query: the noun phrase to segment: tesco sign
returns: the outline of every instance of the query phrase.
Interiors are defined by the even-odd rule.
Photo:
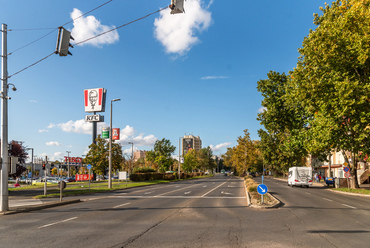
[[[70,157],[64,156],[64,160],[65,162],[74,163],[82,163],[82,158],[78,157]]]

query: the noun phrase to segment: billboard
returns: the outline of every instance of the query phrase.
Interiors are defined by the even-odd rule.
[[[191,138],[183,138],[183,154],[186,155],[188,151],[194,149],[193,144],[193,139]]]
[[[84,100],[85,112],[104,112],[105,110],[105,100],[106,90],[103,88],[96,88],[92,89],[85,89],[84,92]]]

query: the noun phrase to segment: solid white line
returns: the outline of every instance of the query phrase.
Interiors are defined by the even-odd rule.
[[[131,204],[131,202],[123,204],[113,207],[114,208],[119,208],[119,207]]]
[[[332,202],[332,200],[325,198],[322,199]]]
[[[349,205],[343,204],[341,205],[354,209],[355,209],[357,208]]]
[[[113,198],[119,198],[142,199],[154,198],[171,199],[176,198],[185,199],[190,198],[201,199],[225,199],[236,198],[238,199],[245,198],[245,196],[241,197],[231,197],[225,196],[217,197],[219,196],[214,197],[200,196],[110,196]]]
[[[200,197],[203,197],[216,189],[220,187],[224,184],[227,182],[225,182],[221,184],[213,189],[209,191]]]
[[[39,229],[54,225],[69,221],[73,220],[78,218],[79,217],[75,217],[61,221],[49,224],[39,227]]]

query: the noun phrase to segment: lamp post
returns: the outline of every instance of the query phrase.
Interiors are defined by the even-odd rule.
[[[33,148],[26,148],[26,150],[32,150],[32,154],[30,155],[32,155],[31,162],[31,185],[32,187],[33,175],[33,158],[34,154],[33,156],[34,150]]]
[[[178,179],[182,178],[181,177],[180,174],[181,176],[181,169],[180,171],[181,163],[181,148],[180,150],[181,146],[181,143],[182,137],[179,137],[179,158],[178,173]]]
[[[112,103],[116,101],[120,101],[121,99],[118,98],[116,99],[111,100],[110,118],[110,122],[109,139],[109,161],[108,182],[108,188],[111,189],[112,187],[112,177],[111,173],[112,169],[112,108],[113,104]]]
[[[69,160],[70,162],[69,155],[71,152],[72,151],[66,151],[68,155],[67,159],[67,163],[68,175],[68,179],[70,176],[70,167]]]
[[[132,145],[132,146],[131,160],[130,161],[131,166],[129,167],[133,167],[132,164],[133,166],[133,142],[129,142],[127,143]],[[132,169],[130,168],[130,174],[132,171]]]

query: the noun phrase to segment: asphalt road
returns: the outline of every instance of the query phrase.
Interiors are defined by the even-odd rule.
[[[368,247],[370,227],[369,205],[370,199],[337,194],[320,187],[307,188],[289,188],[284,181],[265,179],[265,183],[273,194],[285,203],[280,209],[254,209],[246,207],[246,201],[243,182],[240,178],[218,175],[212,178],[186,181],[125,190],[113,193],[89,196],[81,203],[13,215],[0,216],[0,247],[214,247]]]

